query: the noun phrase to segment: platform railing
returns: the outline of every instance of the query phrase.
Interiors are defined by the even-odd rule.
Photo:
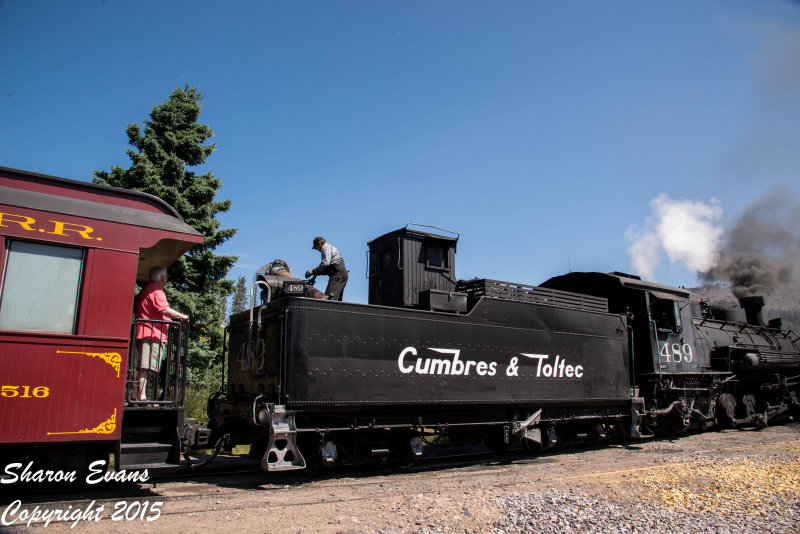
[[[150,407],[169,406],[184,406],[185,390],[188,379],[188,348],[189,326],[176,321],[144,320],[137,319],[132,323],[127,373],[126,404],[130,406]],[[146,400],[139,400],[138,390],[139,386],[139,372],[135,364],[139,361],[143,343],[158,338],[161,330],[166,334],[166,342],[161,346],[162,351],[159,371],[150,370],[147,377],[145,392]],[[157,341],[153,346],[158,347]]]

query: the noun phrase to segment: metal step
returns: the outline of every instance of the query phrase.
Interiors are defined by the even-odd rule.
[[[165,473],[177,470],[180,465],[180,452],[181,445],[178,432],[183,423],[183,409],[179,407],[174,409],[141,407],[126,407],[122,421],[121,438],[116,453],[117,469],[134,470],[148,469],[149,473]]]
[[[297,445],[296,440],[297,435],[294,416],[295,412],[286,410],[285,406],[279,405],[275,406],[269,405],[271,430],[267,450],[262,460],[262,469],[269,471],[280,471],[306,469],[306,463]]]
[[[159,463],[146,463],[144,464],[137,464],[127,465],[123,467],[126,471],[143,471],[147,468],[148,475],[159,474],[165,474],[177,471],[179,470],[180,466],[175,464]]]
[[[162,427],[154,426],[150,427],[138,426],[133,427],[123,427],[121,439],[125,443],[143,443],[152,442],[159,438],[164,431]]]
[[[158,464],[167,465],[166,462],[172,448],[172,444],[158,443],[126,443],[122,442],[120,446],[120,468],[130,469],[130,465],[151,464]]]

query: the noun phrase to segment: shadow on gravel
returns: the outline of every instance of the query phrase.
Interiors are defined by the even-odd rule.
[[[451,470],[475,471],[496,469],[511,465],[548,464],[561,462],[573,455],[586,454],[605,449],[623,449],[634,453],[656,445],[676,454],[684,449],[675,446],[697,434],[695,432],[667,438],[651,438],[644,440],[613,440],[595,444],[564,447],[535,454],[525,451],[517,444],[504,453],[493,452],[485,446],[439,447],[426,451],[426,456],[415,464],[406,468],[385,464],[344,465],[312,476],[304,471],[266,472],[261,470],[259,458],[253,458],[246,454],[236,455],[220,455],[212,462],[197,470],[187,469],[165,476],[150,475],[146,482],[109,481],[89,485],[80,479],[76,483],[58,482],[18,482],[8,485],[0,484],[0,507],[21,499],[27,504],[39,502],[62,502],[90,500],[105,501],[117,499],[138,499],[162,496],[160,486],[171,483],[171,493],[181,493],[181,488],[175,489],[174,483],[186,483],[186,494],[197,491],[197,485],[213,486],[244,491],[280,491],[317,482],[341,479],[368,479],[372,477],[401,477],[413,474]],[[199,454],[191,456],[194,462],[201,462],[207,457]],[[721,433],[741,433],[743,430],[726,430]]]
[[[160,484],[187,483],[187,492],[194,491],[198,484],[245,491],[278,491],[326,480],[349,479],[367,479],[377,476],[389,477],[457,469],[470,471],[491,470],[510,465],[557,463],[565,455],[584,453],[609,446],[631,446],[610,442],[602,444],[553,450],[535,454],[526,451],[518,444],[512,445],[505,453],[498,453],[482,445],[457,447],[451,446],[430,448],[423,459],[408,467],[379,463],[338,466],[334,469],[312,475],[303,471],[269,472],[262,471],[260,458],[253,458],[246,454],[221,454],[210,463],[199,469],[184,468],[180,471],[166,475],[149,474],[147,481],[133,482],[112,481],[89,484],[79,477],[75,483],[61,482],[19,482],[9,485],[0,485],[0,507],[22,498],[26,504],[41,502],[58,502],[125,499],[138,499],[161,496]],[[202,462],[207,456],[199,454],[191,456],[194,463]]]

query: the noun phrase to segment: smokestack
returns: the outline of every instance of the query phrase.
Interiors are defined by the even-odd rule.
[[[748,297],[741,297],[739,300],[741,306],[745,311],[747,322],[754,325],[763,326],[765,325],[762,310],[765,303],[763,296],[750,296]]]

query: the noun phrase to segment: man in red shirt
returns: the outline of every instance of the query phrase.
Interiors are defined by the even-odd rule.
[[[160,369],[162,358],[165,356],[169,325],[161,323],[141,323],[137,325],[136,348],[134,355],[134,398],[143,401],[147,400],[146,395],[147,380],[151,371],[157,373]],[[163,288],[167,282],[167,269],[162,266],[155,266],[150,269],[149,275],[150,281],[140,292],[135,301],[135,318],[145,320],[178,320],[185,324],[188,320],[188,316],[170,308]]]

